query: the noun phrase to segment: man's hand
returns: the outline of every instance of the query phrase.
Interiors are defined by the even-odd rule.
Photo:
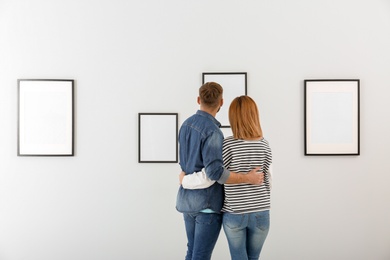
[[[257,172],[259,171],[261,167],[256,167],[258,168],[255,168],[249,172],[247,173],[249,174],[243,175],[246,177],[246,181],[244,182],[251,184],[257,185],[261,185],[263,183],[264,179],[264,173],[262,172]]]
[[[185,173],[186,172],[182,171],[181,172],[179,175],[179,180],[180,186],[182,183],[183,179],[185,175]]]
[[[262,172],[257,172],[262,168],[260,167],[256,167],[246,174],[237,173],[233,172],[230,172],[230,175],[227,181],[226,180],[226,184],[230,184],[247,183],[256,185],[260,185],[263,183],[264,179],[264,173]]]

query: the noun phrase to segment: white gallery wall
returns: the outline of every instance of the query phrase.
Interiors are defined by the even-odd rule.
[[[138,112],[179,112],[179,124],[198,109],[196,100],[202,72],[248,72],[248,94],[258,102],[264,132],[273,150],[275,172],[272,197],[271,228],[261,259],[278,260],[390,260],[390,119],[390,1],[386,0],[317,0],[180,1],[70,0],[0,0],[0,260],[58,260],[185,259],[186,240],[182,216],[175,209],[179,167],[176,163],[156,164],[138,163]],[[75,157],[17,157],[17,79],[75,79]],[[304,79],[360,79],[361,156],[304,156],[303,83]],[[223,230],[212,257],[217,260],[230,259],[227,244]]]

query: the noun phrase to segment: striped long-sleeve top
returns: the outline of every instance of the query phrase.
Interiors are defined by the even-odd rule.
[[[248,141],[239,139],[235,139],[231,136],[224,139],[223,146],[223,156],[224,166],[230,171],[244,174],[256,167],[261,166],[261,171],[265,173],[264,181],[261,185],[243,184],[224,184],[225,196],[222,212],[238,213],[248,213],[262,211],[270,209],[270,177],[269,169],[272,162],[272,153],[267,140],[263,138],[256,141]]]

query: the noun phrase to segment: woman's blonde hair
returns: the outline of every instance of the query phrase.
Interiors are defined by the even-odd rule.
[[[229,109],[229,119],[234,138],[239,139],[246,139],[259,138],[263,137],[262,129],[261,128],[258,109],[256,104],[254,100],[248,96],[239,96],[234,99],[231,103]]]

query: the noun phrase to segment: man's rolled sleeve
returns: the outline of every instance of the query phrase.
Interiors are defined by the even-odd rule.
[[[222,177],[224,170],[222,156],[222,151],[223,135],[217,131],[213,131],[213,132],[209,134],[205,141],[203,145],[202,154],[203,159],[206,173],[208,178],[212,180],[218,181]]]
[[[221,184],[225,184],[230,175],[230,171],[224,168],[224,170],[219,180],[216,181]]]

